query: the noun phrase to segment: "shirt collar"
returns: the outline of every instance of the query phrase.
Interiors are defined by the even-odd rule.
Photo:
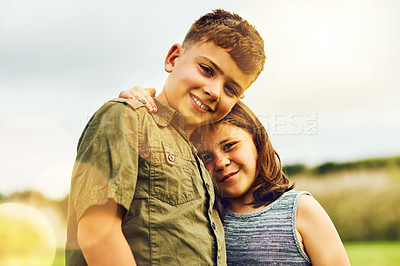
[[[185,121],[184,117],[178,112],[172,108],[166,105],[158,99],[157,98],[153,98],[158,110],[156,113],[151,113],[152,116],[157,124],[162,127],[167,127],[170,123],[178,132],[190,145],[194,154],[196,154],[197,150],[194,146],[190,141],[186,131],[184,130]]]
[[[171,123],[171,121],[174,116],[176,112],[174,109],[166,105],[156,98],[153,98],[158,110],[156,113],[151,113],[151,114],[155,121],[158,125],[164,127]]]
[[[184,130],[185,121],[183,116],[182,115],[172,108],[166,105],[158,99],[157,98],[153,98],[158,110],[156,113],[151,113],[156,123],[160,126],[164,127],[170,124],[171,123],[176,126]]]

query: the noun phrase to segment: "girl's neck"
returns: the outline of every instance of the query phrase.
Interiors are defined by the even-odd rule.
[[[254,206],[250,205],[246,205],[240,204],[242,205],[237,205],[237,206],[232,203],[230,207],[230,210],[235,213],[239,213],[243,214],[252,213],[265,207],[266,206],[263,206],[255,208]]]
[[[229,201],[230,205],[230,210],[236,213],[251,213],[261,209],[265,207],[266,206],[257,207],[257,208],[252,205],[248,205],[253,201],[253,192],[251,191],[242,196],[238,198],[226,199]]]

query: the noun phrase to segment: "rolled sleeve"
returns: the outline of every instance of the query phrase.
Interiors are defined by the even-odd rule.
[[[78,145],[78,150],[71,181],[71,195],[75,209],[77,222],[81,218],[85,211],[91,206],[104,204],[111,198],[128,210],[130,206],[135,190],[137,180],[138,158],[137,148],[138,130],[137,116],[135,112],[125,104],[112,102],[104,105],[92,118],[88,123],[82,135]]]

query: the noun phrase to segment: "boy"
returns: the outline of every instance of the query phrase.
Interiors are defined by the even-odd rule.
[[[214,198],[212,179],[197,156],[196,151],[188,138],[195,128],[202,124],[222,119],[231,109],[263,69],[265,58],[262,38],[254,28],[237,15],[221,10],[217,10],[203,16],[192,25],[182,45],[176,44],[172,46],[165,59],[165,69],[169,74],[162,91],[155,101],[159,112],[149,114],[140,101],[116,99],[107,103],[97,111],[88,123],[79,141],[77,157],[72,176],[69,204],[66,256],[66,265],[104,264],[123,265],[149,265],[153,264],[170,265],[225,265],[226,261],[223,227],[217,213],[213,208]]]

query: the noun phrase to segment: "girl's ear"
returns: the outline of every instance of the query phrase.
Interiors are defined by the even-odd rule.
[[[183,53],[183,49],[181,45],[179,44],[174,44],[170,49],[166,57],[165,62],[165,71],[169,73],[171,73],[174,68],[176,61],[182,54]]]

